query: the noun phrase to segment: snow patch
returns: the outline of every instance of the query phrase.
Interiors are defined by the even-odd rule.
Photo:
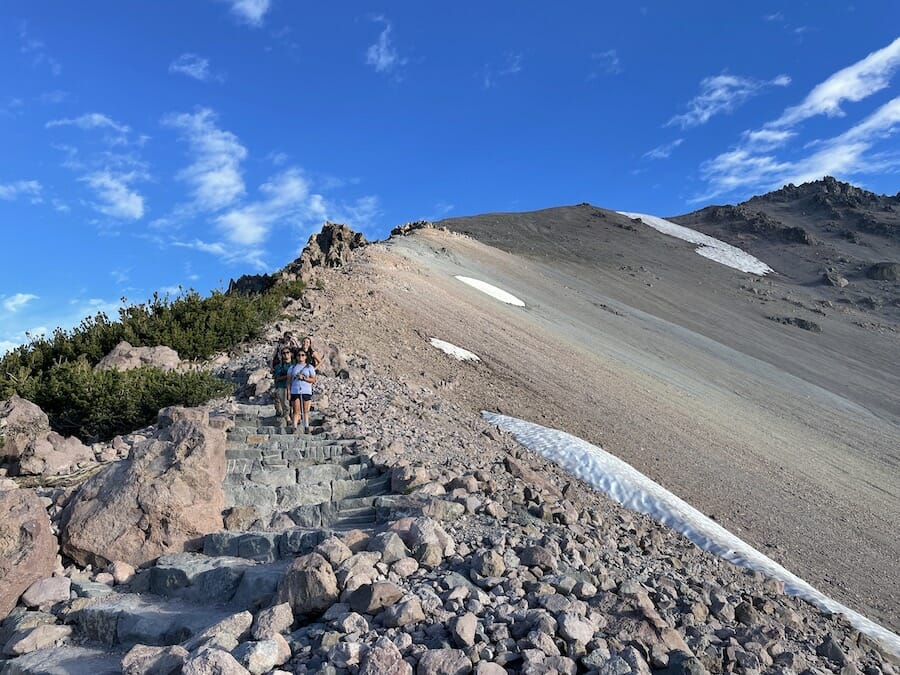
[[[661,218],[645,214],[619,211],[620,214],[633,219],[638,218],[647,225],[662,233],[699,245],[696,250],[698,254],[721,264],[749,273],[760,275],[765,275],[773,271],[770,267],[758,259],[738,248],[714,238],[691,229]]]
[[[479,357],[474,353],[445,341],[432,337],[429,342],[435,347],[456,358],[461,361],[470,360],[479,361]]]
[[[524,307],[525,303],[513,295],[499,288],[480,280],[468,277],[456,275],[455,278],[462,282],[467,284],[507,304]]]
[[[900,636],[828,597],[691,506],[617,457],[575,436],[515,418],[483,411],[482,415],[490,423],[511,434],[525,447],[556,463],[566,471],[628,508],[650,516],[667,526],[681,533],[698,546],[737,565],[757,571],[784,582],[786,593],[803,598],[828,612],[843,614],[855,628],[880,641],[896,654],[900,656]]]

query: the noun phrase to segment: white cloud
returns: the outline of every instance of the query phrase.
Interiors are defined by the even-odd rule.
[[[498,78],[518,74],[522,71],[523,54],[512,52],[505,55],[503,65],[496,67],[490,64],[485,65],[481,75],[483,89],[489,89],[495,86]]]
[[[752,78],[723,74],[704,78],[701,82],[701,93],[688,103],[688,112],[671,118],[665,126],[677,125],[684,129],[699,126],[706,123],[714,116],[721,113],[730,113],[746,101],[770,86],[787,86],[791,80],[787,75],[780,75],[769,81],[762,81]]]
[[[621,60],[617,53],[617,49],[612,49],[602,52],[592,53],[591,56],[592,69],[588,76],[589,80],[597,78],[602,74],[611,75],[615,75],[623,72],[623,68],[621,64]]]
[[[270,0],[221,0],[230,5],[232,13],[242,22],[250,25],[254,27],[258,27],[262,25],[265,15],[269,11],[271,3]]]
[[[0,200],[12,201],[16,199],[20,196],[31,196],[32,202],[39,201],[42,189],[42,185],[37,181],[31,180],[20,180],[5,184],[0,184]]]
[[[184,53],[175,59],[169,66],[169,72],[184,75],[200,81],[207,81],[211,79],[212,75],[210,68],[208,59],[192,53]]]
[[[879,151],[879,144],[894,135],[900,128],[900,97],[890,100],[860,122],[832,138],[807,141],[804,146],[813,150],[797,159],[781,160],[773,152],[799,136],[797,129],[805,119],[820,115],[839,119],[846,115],[840,106],[845,102],[858,102],[887,88],[900,63],[900,37],[884,48],[873,52],[861,60],[833,74],[812,89],[802,103],[788,108],[776,119],[755,130],[745,131],[738,146],[701,164],[701,175],[708,183],[706,193],[694,201],[704,201],[738,189],[774,189],[788,182],[800,183],[821,178],[826,175],[852,176],[895,171],[900,167],[900,156],[895,150]]]
[[[406,59],[401,57],[391,41],[392,24],[382,17],[374,17],[374,21],[382,23],[384,27],[376,42],[369,46],[366,53],[366,63],[374,68],[376,72],[390,74],[407,63]]]
[[[861,122],[838,136],[814,144],[816,151],[795,161],[780,161],[773,155],[760,154],[748,148],[738,148],[720,155],[701,166],[701,173],[710,185],[709,193],[691,201],[704,201],[733,190],[746,188],[775,189],[787,183],[801,183],[820,179],[826,175],[844,175],[865,174],[895,170],[900,164],[900,156],[873,154],[871,151],[878,141],[888,138],[900,131],[900,96],[885,104]]]
[[[41,40],[31,37],[28,31],[27,22],[22,21],[19,25],[20,51],[23,55],[30,57],[33,68],[47,66],[54,76],[60,75],[62,69],[60,63],[48,53],[45,45]]]
[[[235,134],[219,129],[216,125],[216,114],[208,109],[201,109],[194,113],[170,114],[163,119],[163,124],[179,130],[187,141],[193,154],[193,163],[177,175],[191,186],[195,203],[199,208],[215,211],[228,207],[245,194],[245,187],[240,164],[247,157],[247,151]]]
[[[669,157],[673,151],[683,143],[684,138],[679,138],[671,142],[658,146],[647,152],[642,157],[646,159],[665,159]]]
[[[30,302],[39,298],[39,296],[33,294],[17,293],[8,298],[4,297],[3,302],[3,306],[9,313],[16,313]]]
[[[94,129],[110,129],[121,134],[126,134],[130,132],[130,128],[126,125],[122,124],[116,122],[106,115],[101,113],[87,113],[77,118],[68,118],[53,120],[46,123],[45,127],[49,128],[65,126],[75,126],[81,129],[87,130]]]
[[[99,212],[114,218],[125,220],[138,220],[144,215],[144,201],[142,196],[128,185],[139,177],[136,172],[119,173],[108,170],[103,170],[85,175],[79,179],[91,187],[100,201],[92,206]]]
[[[839,105],[845,101],[858,102],[887,87],[894,73],[900,65],[900,37],[887,46],[872,53],[860,61],[837,72],[815,87],[799,105],[788,108],[780,118],[768,125],[776,128],[789,127],[811,117],[824,114],[830,117],[837,117],[845,114]]]

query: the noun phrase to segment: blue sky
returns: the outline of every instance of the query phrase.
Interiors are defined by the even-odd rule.
[[[5,0],[0,5],[0,211],[5,253],[0,271],[0,351],[102,309],[115,319],[122,297],[132,304],[184,286],[207,292],[242,274],[277,270],[296,257],[325,219],[349,224],[374,240],[405,221],[500,211],[522,211],[583,202],[665,216],[686,213],[711,203],[735,203],[760,192],[830,174],[879,193],[895,194],[900,186],[900,4],[897,0],[730,3],[694,2],[474,2],[309,3],[296,0],[199,0],[158,2]]]

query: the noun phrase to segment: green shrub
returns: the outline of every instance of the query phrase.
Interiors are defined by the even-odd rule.
[[[167,372],[155,367],[145,367],[124,371],[110,369],[96,371],[83,359],[52,367],[44,382],[31,399],[47,413],[53,428],[66,435],[74,435],[86,442],[108,439],[118,434],[127,433],[155,421],[159,409],[171,405],[199,405],[215,397],[231,393],[233,387],[205,372]]]
[[[305,287],[301,280],[277,285],[264,293],[250,295],[217,291],[205,298],[192,289],[173,299],[155,294],[149,302],[120,308],[118,321],[112,321],[103,313],[87,318],[71,331],[57,329],[48,337],[40,337],[7,353],[0,361],[0,399],[7,399],[14,393],[39,405],[49,415],[54,430],[76,436],[86,441],[107,439],[153,422],[160,408],[171,405],[196,405],[229,391],[231,387],[206,372],[168,373],[150,367],[121,372],[110,370],[94,372],[93,367],[121,341],[126,340],[135,346],[169,346],[183,359],[196,360],[205,359],[259,336],[267,325],[279,317],[285,297],[300,298]]]

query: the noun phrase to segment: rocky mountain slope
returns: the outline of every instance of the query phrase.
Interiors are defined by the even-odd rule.
[[[105,466],[81,487],[17,489],[3,482],[0,553],[30,553],[28,582],[11,600],[17,604],[0,628],[5,656],[0,673],[75,672],[348,672],[488,673],[511,672],[897,672],[897,657],[837,618],[783,594],[779,584],[724,563],[646,517],[628,512],[489,426],[479,412],[490,409],[571,432],[620,456],[824,591],[896,631],[898,627],[898,460],[896,324],[863,305],[824,305],[788,279],[751,277],[697,256],[692,247],[612,212],[585,205],[526,214],[496,214],[446,223],[477,239],[434,228],[406,228],[407,235],[366,246],[347,233],[345,248],[308,256],[289,269],[316,282],[302,301],[290,303],[266,339],[216,361],[217,373],[240,384],[239,401],[221,401],[203,410],[165,410],[156,426],[92,450]],[[286,328],[311,334],[326,358],[317,390],[315,435],[294,437],[273,426],[266,363],[276,336]],[[20,438],[47,433],[39,417],[16,404],[3,420]],[[481,279],[516,295],[526,306],[509,306],[457,280],[459,275]],[[477,353],[479,361],[459,361],[431,344],[435,337]],[[773,316],[815,319],[821,333],[771,320]],[[112,540],[90,535],[90,523],[123,530]],[[131,559],[115,545],[130,537],[142,542]],[[223,522],[210,522],[206,506],[224,504]],[[65,558],[54,562],[51,535],[61,536]],[[202,505],[203,520],[172,518]],[[129,500],[108,499],[127,481]],[[334,231],[312,248],[334,246]]]

